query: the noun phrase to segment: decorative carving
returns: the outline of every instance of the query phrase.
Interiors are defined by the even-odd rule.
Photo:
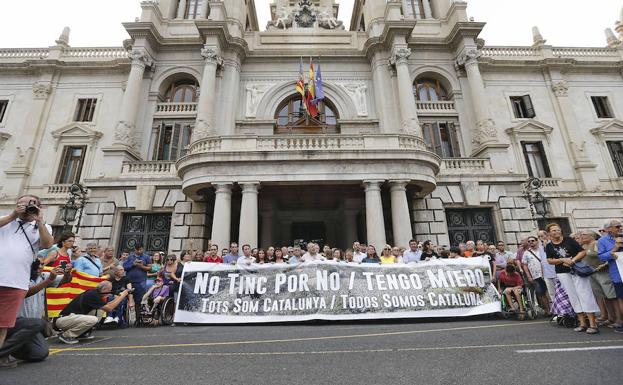
[[[281,7],[279,10],[279,15],[276,20],[268,21],[266,29],[280,29],[278,28],[286,29],[292,27],[293,22],[292,13],[285,7]]]
[[[402,64],[407,64],[408,59],[412,53],[411,49],[405,47],[401,47],[394,50],[390,59],[390,64],[394,66]]]
[[[223,64],[223,60],[221,56],[219,55],[218,48],[214,46],[204,45],[204,46],[201,50],[201,56],[205,58],[206,63],[213,63],[217,65],[217,66],[221,66]]]
[[[202,118],[198,118],[196,121],[195,126],[193,130],[193,135],[192,142],[206,138],[211,135],[213,131],[212,126],[210,122]]]
[[[368,116],[367,103],[367,92],[368,86],[364,83],[346,83],[340,85],[346,90],[357,109],[357,114],[360,116]]]
[[[139,49],[135,49],[128,52],[128,57],[131,61],[133,66],[138,66],[142,68],[150,67],[153,65],[153,61],[146,51]]]
[[[298,28],[309,28],[314,27],[317,17],[317,12],[314,8],[313,4],[308,0],[301,0],[298,5],[298,10],[295,15],[295,20]]]
[[[533,28],[532,26],[533,42],[533,47],[541,47],[541,46],[545,45],[546,41],[541,34],[538,28],[539,27],[534,26]]]
[[[119,121],[115,129],[114,134],[114,142],[116,143],[125,145],[132,148],[136,147],[135,141],[132,135],[134,127],[129,122],[123,121]]]
[[[418,135],[419,137],[421,130],[421,128],[417,120],[417,119],[412,117],[404,120],[401,123],[401,132],[405,134]]]
[[[478,122],[476,126],[476,132],[473,137],[472,142],[476,145],[480,145],[491,142],[497,142],[497,132],[493,120],[487,119]]]
[[[246,95],[246,117],[255,117],[257,112],[258,105],[262,97],[265,93],[271,86],[270,84],[248,84],[246,87],[247,94]]]
[[[477,66],[479,56],[482,56],[482,52],[475,48],[471,48],[464,51],[456,60],[456,64],[458,68],[464,67],[467,65],[471,65],[476,64]]]
[[[69,47],[70,28],[66,26],[59,37],[56,41],[57,45],[65,47]]]
[[[333,16],[332,8],[327,7],[318,12],[318,26],[325,29],[337,29],[344,30],[345,28],[342,21],[337,20],[337,18]]]
[[[564,97],[568,96],[568,82],[564,80],[558,80],[553,82],[552,83],[552,90],[558,98],[559,97]]]
[[[7,141],[10,139],[11,135],[11,134],[4,132],[0,132],[0,153],[2,153],[5,148]]]
[[[47,99],[47,98],[50,93],[52,89],[51,82],[38,81],[33,84],[33,94],[35,99]]]

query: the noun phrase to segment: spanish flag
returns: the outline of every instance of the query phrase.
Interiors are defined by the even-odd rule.
[[[318,114],[318,109],[316,105],[312,102],[316,97],[316,85],[315,72],[313,62],[311,56],[310,58],[309,79],[308,83],[307,96],[306,102],[309,114],[315,118]]]
[[[46,288],[46,297],[48,313],[48,318],[58,317],[61,311],[76,297],[85,291],[93,289],[101,282],[106,280],[109,276],[97,277],[74,270],[72,273],[72,281],[57,288]]]

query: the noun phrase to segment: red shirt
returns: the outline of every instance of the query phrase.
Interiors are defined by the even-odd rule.
[[[512,273],[513,274],[508,274],[506,270],[504,270],[500,273],[499,280],[505,287],[514,287],[521,286],[523,285],[523,281],[520,274],[516,272]]]
[[[205,257],[203,261],[209,263],[223,263],[223,258],[220,256],[213,257],[210,255],[207,256],[209,257]]]
[[[57,257],[52,266],[55,267],[61,266],[60,265],[61,261],[66,261],[67,264],[71,264],[71,260],[69,256],[65,255],[61,255],[60,252],[57,256]]]

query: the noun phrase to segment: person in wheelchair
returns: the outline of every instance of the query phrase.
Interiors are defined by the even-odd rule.
[[[515,312],[519,309],[518,318],[522,321],[525,317],[525,311],[522,299],[522,294],[524,282],[520,274],[516,270],[515,264],[509,262],[504,270],[500,274],[498,281],[498,290],[503,293],[507,301],[507,306]],[[513,294],[516,300],[516,304],[513,303]]]
[[[161,314],[163,309],[161,305],[164,301],[164,300],[170,296],[170,286],[166,285],[165,286],[162,278],[158,277],[155,282],[155,283],[147,292],[143,297],[141,304],[142,306],[142,313],[144,313],[151,316],[151,326],[159,326],[160,324]]]

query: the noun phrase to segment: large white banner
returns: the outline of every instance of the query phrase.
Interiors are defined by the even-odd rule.
[[[351,264],[330,261],[295,264],[266,264],[240,267],[222,264],[190,263],[185,266],[174,322],[187,323],[233,323],[299,321],[319,319],[326,320],[467,316],[499,312],[500,304],[497,292],[491,283],[489,260],[479,258],[440,259],[413,264],[376,265],[372,264]]]

